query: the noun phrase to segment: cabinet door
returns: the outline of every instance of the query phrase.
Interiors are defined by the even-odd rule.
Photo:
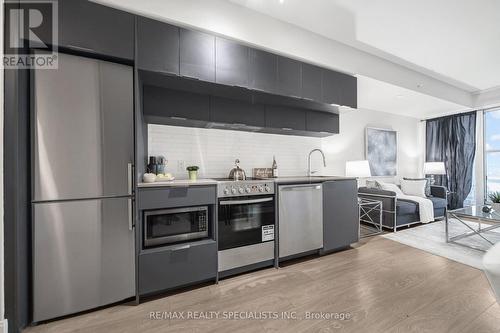
[[[359,215],[357,199],[357,180],[340,180],[336,181],[323,182],[323,223],[324,251],[327,251],[344,248],[359,240]]]
[[[357,78],[353,76],[347,75],[344,76],[343,83],[341,93],[341,105],[348,106],[353,108],[357,108]]]
[[[324,69],[322,79],[322,102],[330,104],[334,104],[341,105],[341,92],[344,80],[344,74],[329,70]]]
[[[214,122],[219,122],[229,124],[242,124],[252,126],[265,127],[265,109],[264,105],[258,104],[253,104],[235,100],[223,98],[213,97],[211,99],[210,116],[210,120]]]
[[[278,56],[277,61],[277,93],[281,95],[295,97],[300,97],[301,93],[301,63],[295,60],[280,56]]]
[[[184,29],[180,28],[180,75],[210,82],[215,82],[215,37],[211,35],[201,32]]]
[[[322,68],[312,65],[303,63],[302,66],[302,90],[301,97],[307,99],[317,101],[321,101],[322,97]]]
[[[142,17],[138,17],[137,35],[138,67],[141,69],[172,74],[179,75],[179,28],[168,24]]]
[[[222,84],[243,87],[248,87],[249,73],[249,48],[245,46],[232,41],[217,37],[216,40],[216,82]]]
[[[307,131],[316,132],[335,133],[339,133],[339,116],[336,114],[326,112],[312,111],[307,111],[306,116],[306,127]]]
[[[200,120],[205,121],[209,121],[209,96],[192,93],[173,90],[150,86],[145,86],[143,96],[144,114],[148,116],[163,117],[167,117],[177,119]]]
[[[277,68],[277,56],[267,52],[255,49],[250,49],[250,59],[249,88],[270,93],[276,93]]]
[[[66,47],[82,51],[91,52],[104,55],[126,59],[134,59],[134,16],[128,13],[104,6],[96,4],[92,2],[83,0],[65,0],[59,1],[61,22],[59,31],[60,37],[60,45]]]
[[[285,130],[298,130],[302,131],[306,129],[305,122],[305,118],[306,118],[304,110],[286,107],[272,106],[267,106],[266,109],[266,127],[275,128]]]

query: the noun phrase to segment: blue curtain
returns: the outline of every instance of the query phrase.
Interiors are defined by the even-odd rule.
[[[470,112],[461,114],[427,120],[426,125],[426,161],[431,162],[436,161],[445,163],[447,175],[443,176],[436,176],[436,184],[446,186],[450,192],[449,203],[449,209],[462,208],[464,201],[471,191],[473,179],[473,168],[476,144],[476,112]]]

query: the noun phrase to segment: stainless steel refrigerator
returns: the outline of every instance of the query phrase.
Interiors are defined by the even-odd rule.
[[[135,295],[135,282],[133,220],[132,204],[133,190],[133,71],[131,67],[93,59],[63,54],[58,54],[59,67],[55,70],[44,69],[34,70],[32,78],[32,190],[33,320],[37,322],[70,314],[123,300]]]

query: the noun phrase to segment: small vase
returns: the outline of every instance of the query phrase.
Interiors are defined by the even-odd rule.
[[[497,212],[500,212],[500,203],[493,203],[491,204],[493,209]]]
[[[193,181],[196,181],[197,179],[197,171],[188,171],[189,175],[189,179]]]

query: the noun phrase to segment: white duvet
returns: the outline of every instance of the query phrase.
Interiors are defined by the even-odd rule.
[[[423,223],[428,223],[434,221],[434,213],[433,204],[431,200],[423,197],[415,196],[405,195],[398,186],[394,184],[386,183],[379,182],[379,184],[383,190],[392,191],[396,193],[397,199],[401,199],[406,200],[417,202],[419,206],[420,222]]]

